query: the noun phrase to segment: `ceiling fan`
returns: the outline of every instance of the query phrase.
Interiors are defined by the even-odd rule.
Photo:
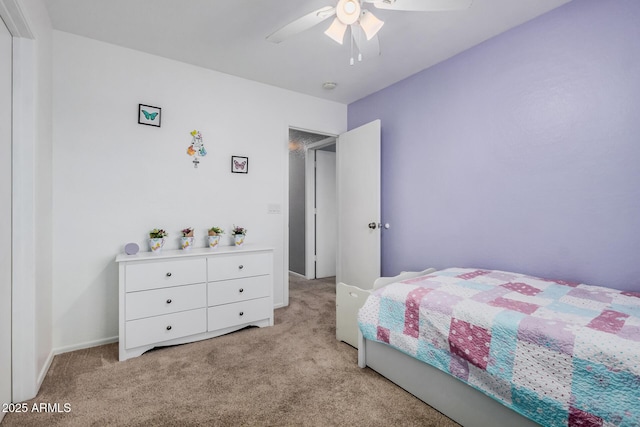
[[[303,16],[286,25],[268,36],[267,40],[274,43],[279,43],[292,36],[309,29],[331,17],[336,17],[324,33],[338,43],[343,44],[346,32],[350,28],[351,41],[356,44],[359,52],[359,61],[364,50],[380,52],[377,34],[385,23],[379,19],[369,10],[363,7],[367,3],[373,4],[375,8],[400,11],[443,11],[462,10],[470,7],[474,0],[338,0],[337,6],[326,6]],[[352,66],[354,61],[352,56],[351,61]],[[373,43],[365,43],[369,40]]]

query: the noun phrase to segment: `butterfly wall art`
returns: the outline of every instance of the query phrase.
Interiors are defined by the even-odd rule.
[[[232,156],[231,161],[231,172],[234,173],[248,173],[248,157],[234,156]]]
[[[207,155],[207,152],[204,146],[203,139],[201,133],[194,129],[191,133],[192,139],[191,143],[187,150],[187,154],[193,157],[194,168],[197,168],[199,163],[198,157],[203,157]]]
[[[139,104],[138,121],[139,124],[148,125],[157,127],[161,127],[161,108],[142,104]]]

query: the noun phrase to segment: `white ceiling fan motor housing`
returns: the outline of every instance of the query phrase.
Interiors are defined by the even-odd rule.
[[[360,15],[361,9],[360,4],[358,0],[340,0],[336,8],[336,13],[338,18],[343,24],[348,25],[355,23],[358,19]]]

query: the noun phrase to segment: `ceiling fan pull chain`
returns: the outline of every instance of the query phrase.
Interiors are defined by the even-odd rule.
[[[353,37],[353,31],[351,26],[349,26],[350,36],[350,45],[351,53],[350,62],[350,66],[353,66],[355,62],[354,60],[353,51],[354,42]]]
[[[361,41],[362,43],[361,35],[362,31],[358,31],[357,35],[358,39],[357,47],[358,49],[358,61],[361,62],[362,60],[362,54],[360,48],[362,46]]]

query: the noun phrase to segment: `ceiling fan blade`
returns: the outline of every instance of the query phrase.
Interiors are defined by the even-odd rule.
[[[370,40],[368,40],[364,31],[361,26],[355,24],[350,26],[354,43],[355,43],[358,50],[362,55],[363,58],[372,58],[381,55],[379,40],[378,36],[374,35]]]
[[[274,43],[279,43],[292,36],[311,28],[330,17],[336,15],[336,8],[332,6],[327,6],[322,8],[301,17],[288,24],[266,37],[267,40]]]
[[[347,27],[337,16],[330,26],[325,32],[325,34],[338,43],[342,45],[344,40],[344,35],[346,31]]]
[[[448,11],[468,9],[474,0],[363,0],[368,3],[373,3],[376,8],[383,9],[403,11]]]

